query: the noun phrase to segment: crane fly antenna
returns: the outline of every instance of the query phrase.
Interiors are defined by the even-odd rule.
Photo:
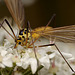
[[[71,66],[65,58],[59,49],[56,45],[55,43],[55,46],[58,51],[65,61],[69,67],[72,71],[73,72],[75,73],[75,72]]]
[[[4,20],[0,26],[10,35],[13,39],[16,39],[15,33],[14,32],[8,21],[5,19]],[[6,23],[12,32],[14,36],[14,37],[9,33],[3,25],[4,22],[6,22]]]

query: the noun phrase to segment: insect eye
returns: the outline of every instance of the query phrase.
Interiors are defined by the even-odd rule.
[[[24,29],[22,30],[20,30],[19,35],[23,35],[23,33]]]

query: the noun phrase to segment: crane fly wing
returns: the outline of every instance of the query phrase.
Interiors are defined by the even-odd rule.
[[[56,38],[56,41],[71,42],[75,42],[75,25],[70,25],[72,26],[67,26],[54,28],[50,29],[52,28],[41,31],[36,31],[38,32],[34,31],[33,32],[38,34],[43,37],[50,39],[51,37],[52,39]]]
[[[52,36],[52,37],[56,37],[58,41],[59,40],[60,42],[60,40],[64,42],[75,42],[75,25],[70,25],[72,26],[67,26],[55,28],[54,29]]]
[[[22,28],[20,26],[24,25],[25,18],[24,13],[24,8],[22,4],[21,0],[5,0],[5,2],[7,6],[7,7],[9,10],[13,18],[18,26],[19,30],[20,29]]]

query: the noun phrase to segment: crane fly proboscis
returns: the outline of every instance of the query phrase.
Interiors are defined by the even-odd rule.
[[[16,44],[15,45],[15,49],[18,45],[25,46],[25,48],[33,48],[32,44],[33,45],[35,43],[38,38],[43,37],[50,39],[50,38],[53,39],[49,41],[53,41],[55,38],[56,41],[71,42],[75,42],[75,25],[66,26],[62,27],[53,28],[48,26],[52,20],[55,15],[53,15],[53,16],[46,26],[42,27],[35,28],[34,30],[31,30],[29,22],[27,23],[28,25],[27,24],[27,29],[22,28],[25,24],[25,22],[24,9],[21,1],[22,0],[4,0],[6,4],[6,5],[9,10],[11,14],[19,29],[19,33],[18,38],[16,36],[11,26],[7,20],[6,19],[1,23],[3,24],[0,24],[1,27],[14,39]],[[53,44],[42,45],[38,46],[39,48],[40,47],[50,46],[54,45],[61,55],[72,71],[75,73],[75,72],[66,60],[62,54],[59,49],[56,45],[55,43],[51,43]],[[9,32],[3,25],[4,22],[6,22],[13,34],[13,37]],[[35,46],[33,47],[37,47],[37,46]]]

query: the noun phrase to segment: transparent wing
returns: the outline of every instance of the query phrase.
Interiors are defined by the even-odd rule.
[[[70,25],[72,26],[67,26],[54,28],[50,29],[52,28],[48,29],[46,29],[42,31],[38,31],[36,32],[35,30],[35,33],[39,34],[39,35],[49,39],[52,38],[52,39],[56,39],[56,41],[70,42],[75,42],[75,25]]]
[[[7,6],[7,7],[9,10],[16,23],[17,24],[19,29],[20,29],[22,25],[24,25],[25,18],[24,14],[24,10],[21,0],[5,0],[5,2]]]
[[[52,37],[56,37],[56,39],[61,41],[68,42],[75,42],[75,25],[70,25],[72,26],[68,26],[56,28],[55,27],[52,35]]]

